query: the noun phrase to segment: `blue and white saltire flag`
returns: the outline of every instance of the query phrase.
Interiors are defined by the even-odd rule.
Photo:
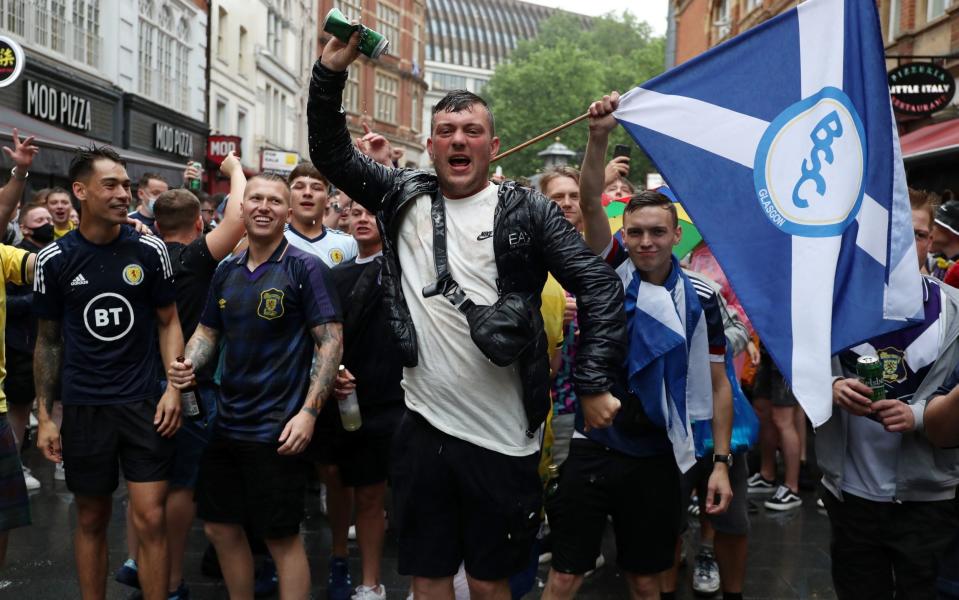
[[[886,81],[883,46],[875,3],[867,0],[810,0],[624,94],[615,116],[654,162],[714,252],[756,328],[814,425],[819,426],[832,415],[830,355],[874,336],[903,327],[922,315],[922,293],[903,166]]]

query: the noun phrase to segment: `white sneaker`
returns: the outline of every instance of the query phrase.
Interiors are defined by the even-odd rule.
[[[59,462],[55,464],[54,478],[55,480],[64,481],[65,479],[65,470],[63,462]]]
[[[720,575],[713,551],[709,549],[701,549],[696,558],[692,584],[694,592],[701,594],[712,595],[719,591],[720,587]]]
[[[374,587],[361,585],[356,588],[355,593],[351,596],[351,600],[385,600],[386,596],[385,587],[381,584]]]
[[[32,491],[40,489],[41,485],[40,481],[33,476],[30,469],[24,466],[22,469],[23,473],[24,480],[28,491]]]

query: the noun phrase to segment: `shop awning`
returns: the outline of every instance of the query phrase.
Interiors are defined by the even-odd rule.
[[[903,158],[906,162],[935,156],[951,152],[959,152],[959,119],[950,120],[926,126],[902,136],[900,141]]]
[[[17,127],[22,138],[31,135],[36,136],[36,143],[41,149],[34,161],[34,170],[40,173],[52,174],[66,177],[74,150],[80,146],[87,146],[94,142],[103,146],[105,142],[93,140],[82,135],[61,129],[52,125],[5,107],[0,107],[0,143],[9,144],[12,137],[12,128]],[[181,181],[185,165],[155,157],[132,150],[113,147],[127,163],[127,173],[135,183],[143,173],[152,172],[160,174],[176,187]]]

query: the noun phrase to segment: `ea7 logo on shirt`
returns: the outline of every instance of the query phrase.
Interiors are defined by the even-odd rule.
[[[143,270],[141,266],[137,264],[131,264],[124,267],[122,275],[125,282],[130,285],[133,286],[139,285],[143,280]]]
[[[132,307],[128,300],[117,293],[108,292],[97,295],[89,301],[84,309],[84,323],[87,330],[94,338],[107,342],[115,341],[124,337],[131,329],[134,323],[134,316]]]
[[[284,307],[283,302],[285,293],[275,288],[271,288],[260,293],[260,301],[257,310],[257,315],[262,318],[268,320],[272,320],[282,317],[284,313]]]

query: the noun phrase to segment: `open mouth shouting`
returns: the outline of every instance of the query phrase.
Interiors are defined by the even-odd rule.
[[[472,161],[470,157],[464,154],[457,153],[450,156],[447,161],[450,167],[451,173],[455,174],[462,173],[469,173]]]

